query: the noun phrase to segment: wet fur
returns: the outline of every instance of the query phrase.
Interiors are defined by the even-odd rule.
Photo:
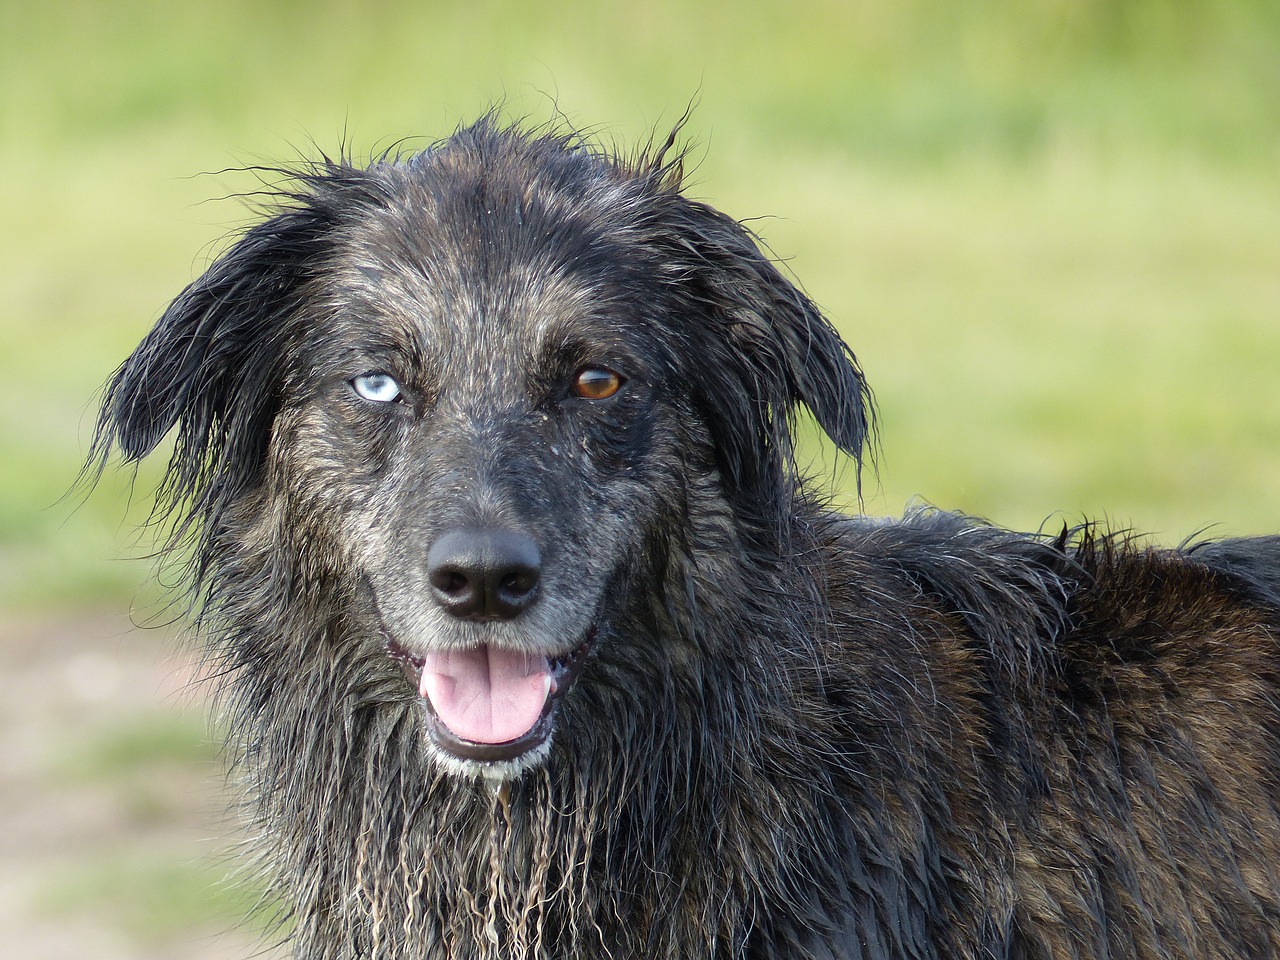
[[[511,130],[486,119],[421,154],[359,166],[328,160],[297,174],[278,205],[177,298],[107,387],[95,456],[139,460],[177,429],[160,510],[172,518],[170,549],[184,556],[263,868],[301,958],[1159,958],[1280,956],[1280,655],[1280,543],[1274,537],[1163,551],[1084,527],[1057,537],[1020,535],[933,510],[889,522],[832,514],[796,472],[792,417],[804,405],[841,449],[859,458],[868,432],[868,395],[854,358],[813,305],[762,253],[744,227],[681,193],[680,156],[669,143],[620,159],[561,132]],[[387,650],[387,635],[448,647],[485,638],[541,650],[591,622],[602,631],[590,662],[564,702],[546,755],[487,776],[443,760],[423,736],[423,704]],[[453,626],[435,614],[421,586],[420,557],[441,529],[476,522],[516,525],[539,540],[550,572],[534,617],[494,626]],[[607,407],[567,401],[561,384],[574,365],[603,358],[628,367],[628,390]],[[370,411],[351,399],[350,377],[390,365],[413,392],[403,409]]]

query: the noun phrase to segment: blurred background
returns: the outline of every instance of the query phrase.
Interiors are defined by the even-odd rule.
[[[221,775],[190,668],[135,525],[145,518],[158,467],[105,476],[91,495],[70,494],[89,444],[97,389],[165,307],[252,216],[236,195],[257,185],[236,168],[346,150],[361,158],[399,141],[423,147],[498,102],[508,116],[567,120],[624,146],[670,127],[692,101],[693,194],[752,224],[852,343],[876,392],[881,422],[875,470],[864,473],[862,510],[892,515],[916,498],[1028,530],[1091,517],[1153,533],[1156,540],[1280,530],[1280,5],[1270,0],[740,0],[522,3],[493,0],[225,0],[197,5],[143,0],[0,1],[0,818],[0,956],[200,959],[249,955],[254,929],[226,934],[256,897],[252,882],[236,878]],[[854,474],[814,442],[808,452],[853,507]]]

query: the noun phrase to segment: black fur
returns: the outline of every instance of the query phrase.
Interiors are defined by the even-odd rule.
[[[1280,955],[1280,539],[1242,540],[1164,551],[1085,528],[1054,537],[1013,534],[965,517],[920,510],[894,523],[831,514],[796,472],[792,420],[803,405],[844,452],[860,459],[869,429],[869,395],[854,357],[812,303],[766,258],[743,226],[681,193],[680,159],[669,143],[623,160],[566,134],[506,129],[487,119],[420,154],[358,166],[329,160],[299,174],[278,208],[181,294],[108,385],[94,455],[141,459],[177,428],[161,507],[172,517],[172,551],[191,550],[190,576],[261,858],[299,958],[1083,958],[1267,957]],[[546,738],[492,760],[461,753],[417,687],[426,659],[479,649],[560,668]],[[430,546],[470,530],[536,547],[537,585],[516,615],[460,617],[443,611]],[[581,369],[622,374],[617,393],[592,400],[573,386]],[[390,375],[399,393],[371,396],[368,374]]]

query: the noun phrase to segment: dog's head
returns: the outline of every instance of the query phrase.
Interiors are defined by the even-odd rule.
[[[601,636],[618,632],[626,596],[654,588],[656,541],[694,552],[713,527],[721,548],[767,552],[786,529],[797,484],[792,445],[792,415],[803,404],[840,448],[858,458],[867,432],[866,390],[852,355],[812,303],[765,257],[742,225],[680,193],[680,163],[668,144],[629,161],[612,158],[567,135],[514,132],[486,120],[417,155],[361,167],[327,162],[301,175],[275,215],[253,227],[177,298],[107,387],[97,446],[137,461],[178,428],[165,489],[179,529],[195,537],[195,577],[215,598],[244,584],[218,583],[246,569],[226,557],[251,551],[269,558],[279,606],[316,593],[367,604],[368,633],[404,666],[424,703],[429,740],[436,754],[466,772],[512,773],[545,752],[561,702]]]

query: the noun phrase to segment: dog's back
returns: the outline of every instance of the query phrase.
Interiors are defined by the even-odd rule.
[[[1280,611],[1273,593],[1277,538],[1225,541],[1184,552],[1149,548],[1087,529],[1053,540],[1017,536],[952,515],[922,512],[899,522],[842,521],[831,543],[834,612],[842,625],[839,661],[852,666],[847,685],[907,689],[895,709],[915,711],[895,735],[896,757],[877,771],[896,821],[916,825],[895,853],[897,904],[932,903],[922,914],[935,920],[913,943],[890,945],[883,956],[948,956],[1192,958],[1280,956],[1280,644]],[[915,639],[886,654],[892,636]],[[863,719],[888,710],[862,703]],[[850,740],[870,736],[852,720]],[[896,928],[912,930],[910,906]],[[910,621],[909,632],[887,618]]]
[[[1280,626],[1275,563],[1279,539],[1226,541],[1187,554],[1171,551],[1088,550],[1083,564],[1089,576],[1069,603],[1073,630],[1064,637],[1055,734],[1044,742],[1049,787],[1023,831],[1018,899],[1034,926],[1023,932],[1030,956],[1071,956],[1064,944],[1072,944],[1081,956],[1144,957],[1271,957],[1280,954]]]

